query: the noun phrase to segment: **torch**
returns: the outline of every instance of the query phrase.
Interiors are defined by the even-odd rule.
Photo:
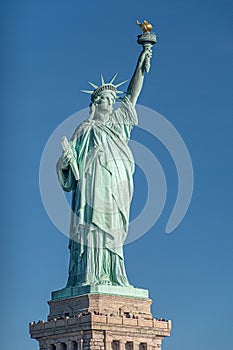
[[[136,22],[141,29],[142,29],[143,33],[138,35],[137,43],[141,45],[143,45],[142,46],[144,50],[149,49],[151,49],[153,45],[157,42],[156,34],[151,32],[153,27],[152,26],[148,21],[144,20],[143,23],[140,23],[137,19],[137,22]],[[145,59],[145,65],[144,67],[146,72],[148,73],[150,69],[150,59],[151,58],[147,57]]]

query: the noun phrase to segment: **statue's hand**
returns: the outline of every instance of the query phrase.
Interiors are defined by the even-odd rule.
[[[139,58],[139,62],[140,62],[142,66],[144,64],[145,60],[149,60],[148,59],[150,60],[152,56],[152,49],[150,48],[145,48],[142,52]]]
[[[150,67],[150,60],[152,56],[152,51],[151,49],[152,45],[148,44],[146,47],[145,45],[142,52],[141,52],[137,62],[137,65],[134,73],[129,84],[127,91],[127,95],[133,105],[135,106],[137,100],[142,88],[144,73],[149,71]]]
[[[152,56],[152,51],[150,47],[145,47],[141,54],[139,58],[139,65],[140,65],[143,72],[146,71],[148,74],[150,67],[150,60]]]
[[[61,162],[61,167],[64,169],[69,168],[67,167],[71,164],[70,163],[74,156],[72,150],[70,149],[68,149],[64,151],[62,155]]]

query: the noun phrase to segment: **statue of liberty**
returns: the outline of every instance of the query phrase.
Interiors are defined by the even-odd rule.
[[[101,86],[90,83],[94,91],[81,90],[91,94],[90,113],[89,118],[77,127],[69,143],[65,138],[63,142],[63,153],[57,164],[58,179],[64,191],[72,191],[72,208],[70,228],[70,239],[69,243],[70,255],[69,274],[67,287],[95,285],[130,286],[126,273],[124,263],[123,246],[128,231],[130,207],[133,191],[134,159],[128,146],[131,130],[138,123],[135,105],[142,88],[145,71],[149,72],[149,64],[152,53],[152,44],[147,41],[138,59],[136,68],[119,108],[114,109],[115,100],[122,91],[118,91],[118,87],[126,82],[114,84],[116,74],[107,84],[101,75]],[[155,35],[145,30],[141,36]]]

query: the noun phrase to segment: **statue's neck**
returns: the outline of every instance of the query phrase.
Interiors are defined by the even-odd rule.
[[[94,118],[92,119],[99,121],[106,121],[108,119],[109,115],[113,114],[111,113],[113,112],[103,112],[105,113],[101,112],[97,112],[94,114]]]

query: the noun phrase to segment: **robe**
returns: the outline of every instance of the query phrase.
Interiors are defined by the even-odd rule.
[[[135,109],[126,95],[119,108],[107,115],[104,121],[92,120],[84,121],[76,130],[71,140],[80,176],[77,182],[70,167],[62,170],[61,157],[57,164],[58,179],[64,191],[72,191],[72,207],[70,229],[70,240],[69,244],[70,254],[69,276],[67,286],[77,286],[99,284],[129,286],[124,266],[123,245],[127,235],[129,222],[130,205],[133,193],[133,184],[134,162],[133,156],[128,146],[131,131],[134,125],[137,125],[137,117]]]

